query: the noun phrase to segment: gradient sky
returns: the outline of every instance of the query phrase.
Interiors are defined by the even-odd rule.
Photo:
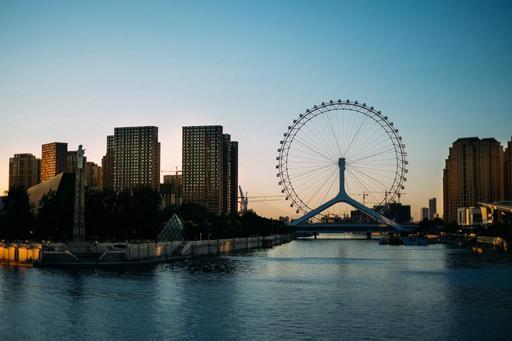
[[[29,152],[41,157],[41,144],[56,141],[68,142],[71,149],[83,143],[89,160],[99,163],[105,152],[106,137],[116,126],[157,125],[162,146],[161,169],[166,170],[181,166],[181,129],[182,125],[219,124],[240,143],[240,183],[250,195],[279,193],[275,169],[275,158],[280,138],[291,121],[307,108],[329,99],[351,99],[365,102],[383,111],[398,126],[407,146],[410,167],[403,202],[413,204],[413,215],[433,196],[442,197],[442,170],[449,146],[456,138],[468,136],[494,137],[504,144],[512,134],[512,1],[478,1],[111,1],[0,1],[0,191],[8,187],[8,159],[12,154]],[[260,213],[267,215],[294,215],[284,202],[267,202],[252,206]]]

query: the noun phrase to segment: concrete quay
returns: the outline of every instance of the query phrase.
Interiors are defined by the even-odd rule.
[[[150,241],[130,242],[80,242],[33,244],[0,244],[0,264],[15,266],[64,267],[89,266],[125,266],[158,263],[181,257],[210,255],[223,254],[231,252],[270,247],[290,241],[295,237],[289,235],[273,235],[264,237],[253,237],[213,240],[191,241],[157,242]]]

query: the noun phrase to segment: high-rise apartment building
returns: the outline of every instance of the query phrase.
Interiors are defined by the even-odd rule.
[[[42,147],[41,170],[40,181],[43,182],[56,175],[60,173],[65,171],[67,159],[67,143],[54,142],[54,143],[43,144]]]
[[[148,186],[154,189],[158,189],[160,182],[160,142],[158,142],[158,127],[152,126],[143,126],[139,127],[123,127],[114,129],[113,144],[113,190],[121,190],[134,187],[140,185]]]
[[[26,188],[32,187],[40,182],[40,176],[41,160],[37,158],[31,154],[26,153],[24,154],[16,154],[11,158],[9,160],[9,188],[17,186],[22,186]]]
[[[500,143],[493,138],[480,139],[476,137],[471,138],[462,138],[455,141],[449,151],[449,155],[445,162],[445,168],[443,172],[443,195],[444,219],[448,223],[457,221],[457,208],[475,207],[478,202],[490,202],[503,200],[504,196],[504,171],[503,149]]]
[[[438,217],[437,212],[437,200],[436,198],[433,198],[429,199],[429,219],[432,220]]]
[[[233,200],[233,193],[237,193],[234,189],[238,182],[238,147],[235,141],[231,141],[229,134],[223,134],[223,126],[192,126],[183,128],[182,158],[183,176],[183,202],[195,203],[206,207],[209,212],[218,214],[223,213],[236,212],[236,196]]]
[[[231,141],[230,143],[231,161],[230,159],[231,164],[230,173],[230,212],[236,214],[238,211],[238,141]]]
[[[505,151],[504,164],[504,199],[510,201],[512,201],[512,138],[508,143],[507,147]]]
[[[114,165],[113,167],[114,153],[114,136],[110,134],[107,138],[107,142],[106,155],[102,159],[102,175],[103,179],[102,184],[104,188],[112,189],[114,181],[113,180],[113,171]]]

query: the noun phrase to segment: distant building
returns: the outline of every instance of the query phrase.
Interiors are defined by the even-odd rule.
[[[9,188],[16,186],[22,186],[26,188],[32,187],[40,182],[41,160],[35,157],[34,155],[26,153],[27,154],[16,154],[11,158],[9,160]]]
[[[113,146],[113,189],[117,191],[141,185],[149,186],[154,189],[158,189],[160,184],[160,143],[158,140],[158,127],[152,126],[143,126],[139,127],[127,127],[115,128],[112,142]],[[107,145],[107,155],[109,151]],[[109,142],[109,138],[107,138],[107,143]]]
[[[394,203],[390,203],[386,209],[382,213],[383,215],[399,224],[407,224],[411,223],[411,209],[410,205],[404,205],[400,203],[396,202]],[[384,208],[381,206],[374,206],[374,209],[378,211],[382,210]]]
[[[114,167],[113,163],[114,161],[114,136],[110,134],[107,138],[107,142],[106,155],[102,159],[102,175],[103,179],[102,184],[104,188],[113,189],[114,179],[113,171]]]
[[[429,209],[428,207],[429,213],[429,219],[432,220],[438,217],[437,210],[437,200],[436,198],[432,198],[430,199],[429,200]]]
[[[183,128],[182,158],[183,176],[183,201],[204,206],[208,211],[216,214],[233,212],[237,212],[238,160],[238,144],[230,139],[229,134],[223,134],[223,126],[190,126]]]
[[[67,143],[54,142],[54,143],[43,144],[42,147],[41,170],[40,181],[43,182],[55,176],[60,173],[65,171],[67,158]]]
[[[429,217],[429,208],[425,207],[422,207],[421,210],[420,220],[422,221],[427,219],[428,221]]]
[[[411,209],[410,205],[404,205],[400,203],[396,202],[394,203],[390,203],[384,210],[384,206],[380,205],[378,206],[374,206],[373,209],[380,212],[386,217],[394,221],[399,224],[409,224],[411,221]],[[350,210],[350,220],[360,222],[371,221],[374,220],[358,210]]]
[[[447,223],[453,222],[457,222],[458,215],[457,208],[475,207],[478,202],[491,202],[503,200],[504,196],[504,171],[503,149],[500,143],[493,138],[480,139],[476,137],[471,138],[461,138],[455,141],[449,151],[449,155],[445,162],[445,167],[443,171],[443,196],[444,218]]]
[[[507,147],[505,151],[504,164],[504,199],[510,201],[512,201],[512,137],[511,139],[508,143]]]
[[[461,226],[481,226],[489,223],[488,214],[488,209],[485,207],[470,207],[464,208],[457,208],[457,224]]]
[[[67,173],[77,173],[78,157],[77,151],[76,150],[74,151],[67,151],[66,156],[66,162],[64,171]],[[84,155],[84,163],[87,162],[87,159]]]
[[[85,165],[85,179],[86,183],[90,188],[94,188],[98,189],[103,188],[103,186],[102,167],[93,162],[86,162]]]
[[[231,203],[230,204],[230,212],[235,214],[238,213],[238,154],[238,141],[230,141],[230,148],[231,157],[230,164],[231,162],[230,176],[230,195],[229,193]]]
[[[162,198],[164,206],[175,205],[179,206],[182,202],[182,174],[176,174],[174,175],[164,175],[164,183],[160,185],[160,191]]]

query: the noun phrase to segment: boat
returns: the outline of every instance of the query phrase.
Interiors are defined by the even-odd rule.
[[[403,244],[403,245],[410,246],[428,246],[428,239],[415,235],[409,235],[409,236],[402,238]]]
[[[383,237],[379,239],[379,245],[402,245],[403,243],[402,239],[396,236],[391,236],[387,237]]]
[[[379,245],[388,245],[389,243],[389,238],[387,237],[383,237],[379,239]]]

